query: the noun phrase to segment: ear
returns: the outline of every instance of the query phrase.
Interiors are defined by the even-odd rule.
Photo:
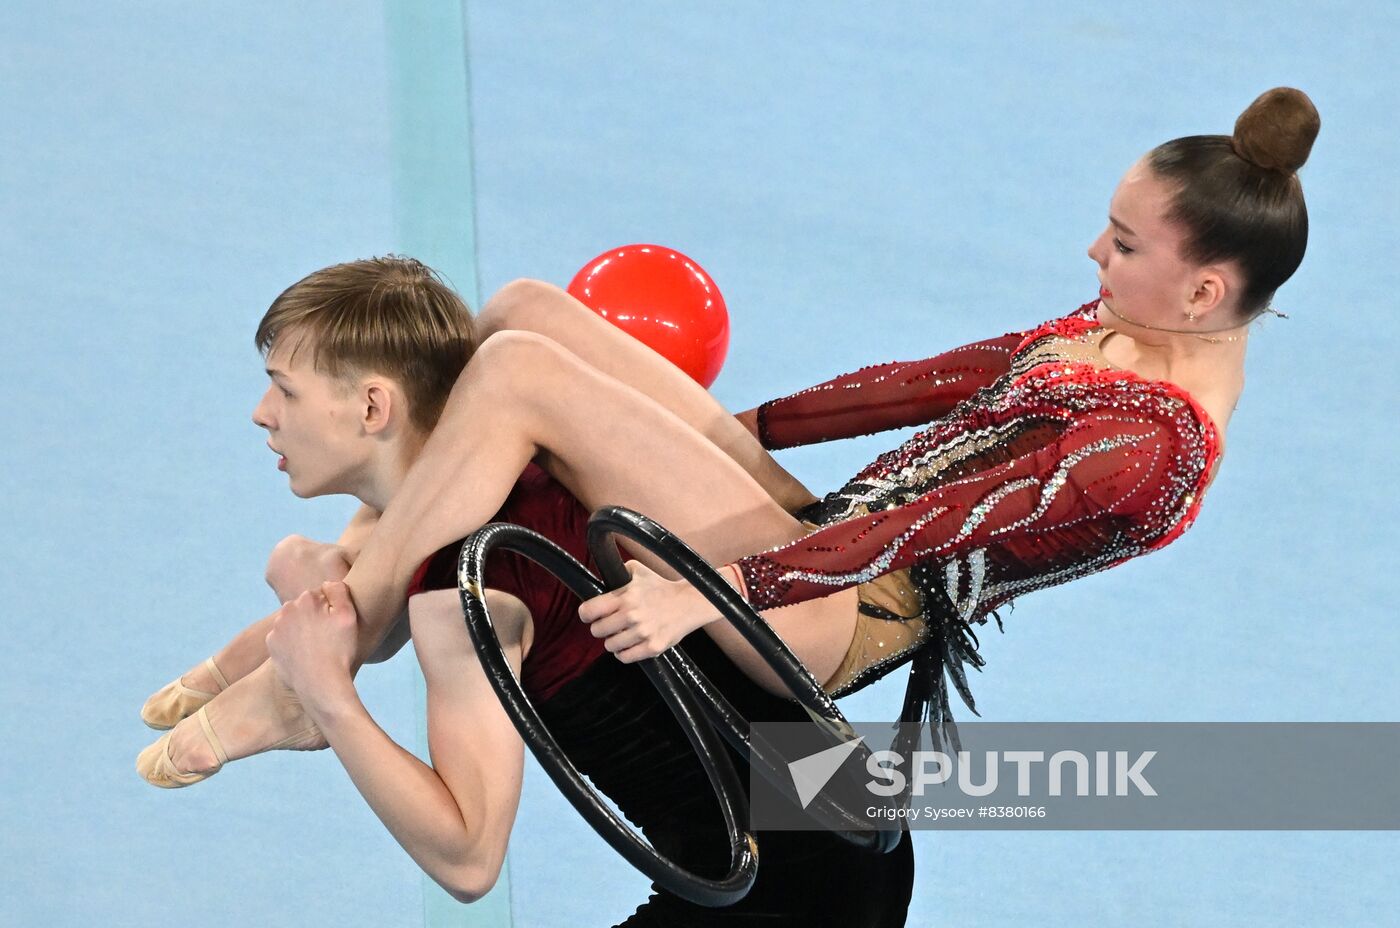
[[[372,435],[378,434],[388,427],[393,417],[397,412],[395,395],[386,382],[372,378],[361,386],[362,412],[362,425],[366,433]]]
[[[1187,299],[1188,309],[1197,320],[1219,310],[1226,306],[1235,293],[1235,277],[1218,266],[1205,266],[1194,279],[1194,288]]]

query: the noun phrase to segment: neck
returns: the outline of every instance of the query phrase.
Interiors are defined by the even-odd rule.
[[[377,453],[369,464],[354,494],[361,502],[382,513],[388,506],[401,487],[410,468],[421,452],[426,436],[417,434],[400,440],[388,442],[383,448],[376,448]]]
[[[1242,366],[1248,338],[1248,326],[1244,325],[1202,333],[1189,330],[1168,330],[1127,319],[1105,304],[1101,303],[1115,324],[1110,328],[1127,338],[1129,344],[1123,347],[1123,365],[1146,377],[1175,381],[1190,380],[1201,374],[1219,375],[1223,367]]]

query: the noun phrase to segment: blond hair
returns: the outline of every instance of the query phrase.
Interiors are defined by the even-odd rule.
[[[431,268],[412,258],[391,255],[335,265],[316,271],[286,289],[274,300],[257,327],[254,344],[265,357],[282,338],[293,338],[291,356],[305,343],[313,349],[315,369],[343,381],[374,372],[397,380],[407,396],[410,422],[427,433],[436,425],[451,389],[478,344],[474,320],[465,302]]]

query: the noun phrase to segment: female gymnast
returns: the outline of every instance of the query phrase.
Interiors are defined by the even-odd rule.
[[[427,554],[489,520],[526,464],[534,460],[589,507],[620,504],[655,517],[724,571],[832,693],[845,694],[912,658],[917,688],[904,717],[947,715],[944,669],[962,691],[962,664],[977,661],[970,628],[1016,595],[1100,570],[1170,543],[1192,523],[1221,458],[1225,428],[1241,389],[1248,326],[1301,263],[1308,220],[1297,172],[1320,128],[1316,110],[1301,91],[1278,87],[1262,95],[1239,117],[1233,134],[1179,138],[1156,147],[1131,167],[1111,198],[1108,226],[1087,251],[1098,267],[1099,299],[1060,319],[918,362],[875,366],[761,407],[748,417],[758,441],[701,389],[674,378],[659,389],[638,390],[610,351],[580,354],[550,337],[556,327],[590,325],[566,294],[544,284],[519,281],[494,297],[486,313],[500,322],[454,387],[440,421],[346,578],[357,616],[356,665],[382,640],[417,568]],[[700,626],[756,681],[779,686],[742,640],[691,589],[648,568],[643,555],[627,588],[586,603],[579,613],[623,662],[654,656]],[[213,699],[208,712],[232,759],[256,753],[304,730],[306,742],[325,743],[274,668],[264,665]],[[862,470],[843,487],[795,514],[789,504],[810,496],[767,455],[769,449],[920,423],[929,427]],[[186,723],[176,729],[169,755],[182,770],[213,770],[219,764],[202,732]]]

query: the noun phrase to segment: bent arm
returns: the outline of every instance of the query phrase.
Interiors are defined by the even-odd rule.
[[[330,706],[307,708],[362,796],[408,854],[433,879],[460,902],[476,901],[490,889],[499,875],[519,800],[523,766],[523,745],[484,674],[461,619],[456,590],[416,596],[409,607],[415,645],[427,683],[428,735],[431,767],[395,743],[371,718],[352,687]],[[518,675],[528,632],[529,615],[519,600],[488,590],[493,619],[508,659]]]

